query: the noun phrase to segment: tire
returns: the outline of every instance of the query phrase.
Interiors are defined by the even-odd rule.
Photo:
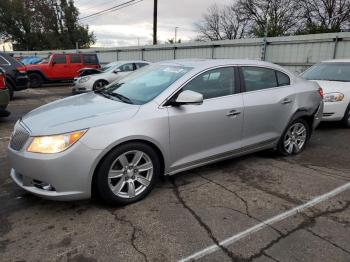
[[[300,118],[291,122],[285,130],[281,137],[277,147],[277,151],[281,154],[285,156],[294,155],[301,153],[304,149],[310,137],[310,128],[307,122],[304,119]]]
[[[14,87],[12,83],[8,81],[6,81],[6,87],[8,88],[9,92],[10,100],[13,100],[14,96]]]
[[[98,198],[112,205],[124,205],[136,202],[144,198],[153,188],[161,174],[161,166],[159,158],[156,152],[149,146],[143,143],[135,142],[122,144],[111,151],[102,161],[97,170],[93,184],[94,192],[98,193]],[[134,161],[137,165],[132,165]],[[144,169],[143,172],[139,170]]]
[[[108,84],[108,82],[104,80],[98,80],[94,83],[93,87],[93,91],[95,91],[99,90]]]
[[[38,88],[42,86],[43,82],[43,77],[38,73],[29,73],[30,87],[33,88]]]
[[[347,128],[350,128],[350,104],[349,104],[345,112],[344,117],[342,120],[343,125]]]

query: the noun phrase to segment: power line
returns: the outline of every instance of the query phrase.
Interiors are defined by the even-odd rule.
[[[104,10],[97,12],[94,13],[83,17],[78,20],[82,20],[88,18],[93,17],[104,14],[108,12],[113,12],[121,9],[138,3],[144,0],[137,0],[139,1],[133,0],[129,0],[129,1],[122,3]]]

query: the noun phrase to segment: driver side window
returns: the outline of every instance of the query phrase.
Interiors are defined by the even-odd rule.
[[[234,67],[226,67],[224,68],[219,68],[208,71],[196,77],[183,87],[182,91],[189,90],[197,92],[202,94],[204,99],[207,99],[224,96],[231,95],[235,93],[235,88]]]

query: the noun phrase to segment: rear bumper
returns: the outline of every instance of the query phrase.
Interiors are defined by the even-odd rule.
[[[317,110],[314,115],[313,127],[311,128],[316,129],[318,125],[319,125],[322,120],[323,113],[324,109],[324,103],[322,100]]]
[[[8,89],[1,89],[0,92],[0,108],[1,108],[5,109],[7,106],[9,102],[10,96],[9,98],[9,93]]]
[[[30,83],[29,80],[28,76],[20,76],[15,79],[15,85],[14,90],[17,91],[24,90],[28,88],[29,88]]]

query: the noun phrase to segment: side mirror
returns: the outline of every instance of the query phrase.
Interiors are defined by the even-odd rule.
[[[116,74],[122,71],[120,70],[122,69],[117,68],[119,69],[115,69],[113,72]]]
[[[185,90],[178,95],[176,99],[172,104],[175,105],[201,105],[203,102],[203,95],[197,92],[196,92],[189,90]]]
[[[53,66],[57,63],[54,61],[51,62],[52,66]]]

